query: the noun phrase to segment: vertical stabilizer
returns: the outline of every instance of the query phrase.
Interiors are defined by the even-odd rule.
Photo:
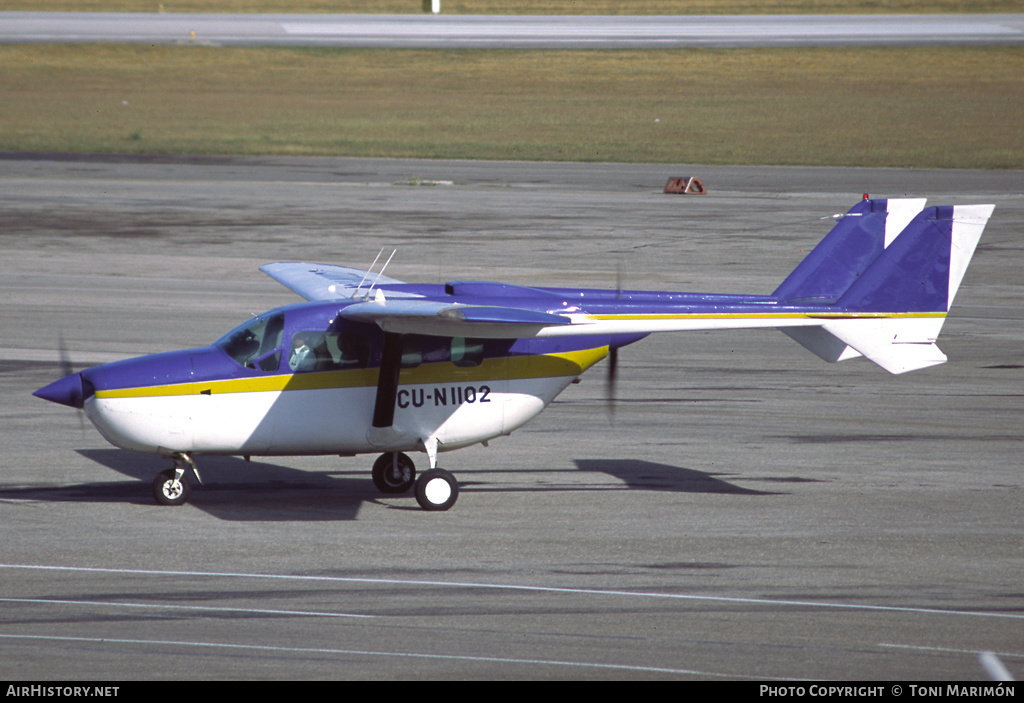
[[[863,200],[854,205],[845,215],[836,216],[838,221],[831,231],[794,270],[772,295],[789,304],[815,303],[832,304],[865,272],[925,206],[926,198]],[[821,327],[793,327],[781,329],[784,333],[826,361],[835,362],[861,357],[860,353]]]
[[[928,208],[917,215],[892,244],[837,301],[837,307],[856,312],[889,312],[898,313],[927,312],[944,313],[948,311],[986,223],[994,209],[994,205],[969,205],[965,206],[944,206]]]
[[[886,199],[876,200],[864,199],[856,204],[844,215],[837,216],[838,222],[828,234],[794,270],[773,294],[780,302],[792,304],[830,304],[836,301],[871,265],[925,205],[926,199]]]
[[[942,363],[947,359],[935,343],[983,230],[994,209],[993,205],[930,207],[917,215],[892,244],[840,298],[835,305],[836,316],[822,325],[821,329],[892,373],[901,373]]]

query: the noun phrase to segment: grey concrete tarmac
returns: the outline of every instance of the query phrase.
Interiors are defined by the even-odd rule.
[[[41,680],[486,678],[975,681],[990,678],[978,655],[992,650],[1013,676],[1024,677],[1024,483],[1021,476],[1024,342],[1022,172],[988,172],[290,159],[6,157],[0,159],[2,337],[0,341],[0,679]],[[620,269],[627,287],[769,293],[863,191],[877,197],[927,196],[933,204],[993,202],[997,206],[939,342],[950,363],[896,378],[862,360],[827,365],[776,331],[653,336],[623,351],[614,411],[607,403],[603,364],[596,367],[531,424],[499,442],[441,456],[463,485],[458,504],[449,513],[423,513],[411,496],[383,497],[368,479],[372,458],[204,459],[200,465],[205,482],[185,508],[160,508],[150,498],[150,480],[167,462],[111,448],[75,412],[29,395],[59,374],[59,338],[76,365],[207,343],[251,314],[299,299],[256,271],[263,262],[300,259],[366,266],[383,245],[399,249],[388,275],[405,280],[492,279],[524,284],[614,286]],[[664,195],[661,187],[672,176],[699,176],[709,192],[703,196]]]

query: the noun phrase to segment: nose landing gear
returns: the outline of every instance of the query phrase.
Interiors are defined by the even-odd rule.
[[[154,498],[158,504],[169,506],[177,506],[184,505],[189,500],[192,489],[186,471],[191,470],[198,481],[202,483],[194,462],[186,452],[173,456],[175,468],[159,473],[152,485]]]

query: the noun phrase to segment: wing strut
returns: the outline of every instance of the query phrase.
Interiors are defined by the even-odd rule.
[[[373,428],[384,428],[393,426],[402,358],[403,336],[397,333],[385,333],[383,350],[372,423]]]

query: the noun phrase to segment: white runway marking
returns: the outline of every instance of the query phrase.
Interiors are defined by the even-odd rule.
[[[471,588],[557,594],[572,594],[663,599],[787,607],[810,607],[822,609],[909,613],[1024,620],[1024,613],[1014,613],[940,609],[919,607],[840,603],[795,600],[664,593],[653,592],[503,584],[496,584],[408,579],[392,579],[274,574],[252,574],[233,572],[199,572],[40,565],[0,564],[0,569],[26,569],[172,577],[240,578],[347,583],[454,588]]]
[[[983,651],[976,649],[963,649],[901,644],[889,643],[879,643],[878,646],[888,648],[956,654],[980,655]],[[1016,659],[1024,659],[1024,653],[1002,652],[995,652],[996,655],[1003,658]]]
[[[53,641],[166,646],[171,645],[192,648],[203,648],[288,653],[401,658],[410,658],[487,663],[502,663],[601,669],[731,678],[737,678],[736,674],[721,674],[702,671],[668,668],[586,662],[459,655],[327,648],[311,648],[190,641],[104,638],[36,635],[12,635],[0,634],[0,639],[15,640]]]
[[[133,603],[39,598],[0,598],[0,602],[15,603],[33,603],[55,605],[80,606],[95,606],[116,608],[158,609],[212,612],[239,613],[259,615],[281,615],[311,617],[372,618],[379,617],[374,615],[315,611],[305,611],[269,609],[239,608],[149,603]]]

